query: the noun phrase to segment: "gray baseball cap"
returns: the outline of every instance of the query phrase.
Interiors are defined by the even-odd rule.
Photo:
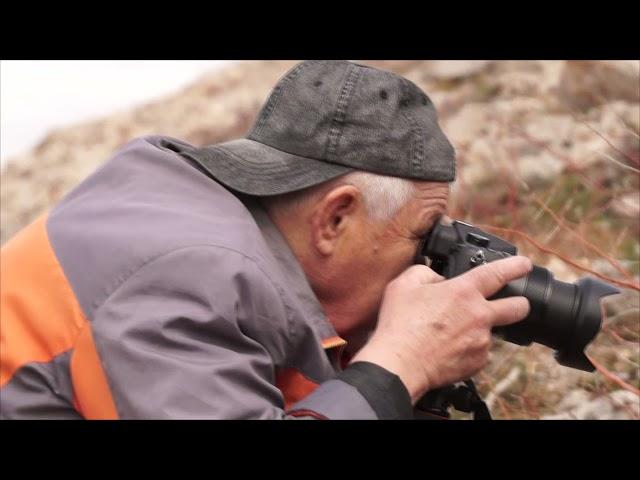
[[[192,151],[190,157],[220,182],[237,191],[251,195],[264,196],[286,193],[313,186],[356,170],[412,179],[445,182],[455,180],[455,151],[438,125],[436,109],[428,96],[412,82],[396,74],[346,61],[305,61],[298,64],[281,78],[270,94],[248,136],[244,138],[208,146]]]

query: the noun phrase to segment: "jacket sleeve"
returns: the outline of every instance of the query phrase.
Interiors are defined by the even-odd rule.
[[[410,418],[411,410],[408,394],[397,377],[378,366],[364,365],[350,367],[333,379],[323,383],[311,394],[285,412],[283,395],[275,384],[275,368],[271,353],[258,339],[269,328],[276,337],[275,348],[286,349],[286,310],[277,290],[252,260],[235,251],[211,246],[196,246],[173,251],[151,261],[129,277],[97,310],[92,325],[93,338],[119,418],[162,419],[259,419],[310,418]]]

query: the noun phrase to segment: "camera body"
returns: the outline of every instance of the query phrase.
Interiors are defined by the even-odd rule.
[[[517,254],[517,248],[513,245],[500,238],[487,233],[469,224],[459,221],[454,221],[450,226],[440,224],[438,230],[434,230],[429,236],[429,240],[425,247],[430,252],[428,256],[431,260],[431,268],[446,278],[452,278],[462,274],[470,269],[482,264]]]

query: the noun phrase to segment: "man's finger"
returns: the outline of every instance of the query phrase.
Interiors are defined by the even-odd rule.
[[[529,314],[530,306],[528,299],[522,296],[504,298],[488,302],[495,315],[492,324],[494,326],[498,326],[509,325],[522,320]]]
[[[495,261],[477,267],[454,279],[460,282],[469,282],[487,298],[494,294],[511,281],[524,276],[532,269],[532,263],[528,258],[521,256],[515,256]]]

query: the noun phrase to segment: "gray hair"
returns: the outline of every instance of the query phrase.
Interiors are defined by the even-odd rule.
[[[376,174],[368,172],[356,171],[348,174],[342,177],[338,180],[339,184],[346,184],[355,186],[362,193],[364,202],[368,213],[371,219],[381,221],[390,219],[412,198],[415,188],[413,182],[407,179]]]
[[[382,175],[361,171],[355,171],[324,183],[318,186],[289,194],[269,198],[268,201],[286,209],[293,208],[316,194],[323,194],[333,188],[343,185],[353,185],[361,192],[367,213],[372,220],[383,221],[391,219],[413,196],[415,189],[413,182],[407,179]]]

